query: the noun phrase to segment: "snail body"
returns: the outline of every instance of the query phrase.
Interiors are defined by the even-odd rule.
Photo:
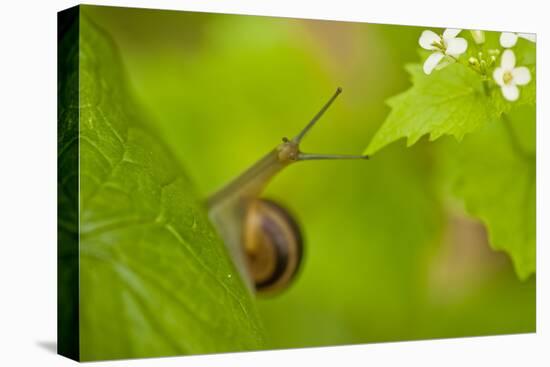
[[[303,239],[299,225],[293,215],[281,205],[273,201],[260,197],[265,187],[276,174],[292,163],[307,160],[330,159],[368,159],[368,156],[310,154],[301,152],[299,148],[301,140],[341,92],[339,87],[332,97],[297,136],[292,139],[283,138],[283,142],[267,154],[234,180],[210,197],[207,202],[209,217],[227,246],[238,270],[250,289],[264,293],[271,293],[284,289],[289,285],[299,269],[303,254]]]

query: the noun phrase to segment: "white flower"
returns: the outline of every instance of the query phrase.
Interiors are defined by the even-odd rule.
[[[501,88],[504,98],[510,101],[516,101],[519,97],[519,92],[518,85],[525,85],[529,83],[531,79],[530,71],[526,66],[515,67],[515,56],[512,50],[507,49],[503,53],[501,59],[501,66],[495,69],[493,75],[494,80]]]
[[[523,38],[532,42],[536,42],[536,36],[535,34],[527,33],[519,33],[503,32],[500,36],[500,42],[501,46],[505,48],[509,48],[513,47],[516,43],[519,37]]]
[[[459,38],[455,37],[462,31],[459,29],[446,29],[443,33],[443,35],[438,35],[432,31],[424,30],[419,39],[419,43],[421,47],[427,50],[434,51],[426,60],[424,63],[423,69],[426,74],[430,74],[440,63],[446,56],[455,59],[467,50],[467,41],[463,38]],[[439,66],[441,68],[449,64],[444,62]]]

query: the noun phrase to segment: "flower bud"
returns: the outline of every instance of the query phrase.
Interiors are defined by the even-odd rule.
[[[485,32],[480,30],[472,30],[470,31],[473,39],[476,44],[483,44],[485,41]]]
[[[484,74],[486,73],[487,69],[487,64],[485,60],[481,60],[480,63],[480,71]]]

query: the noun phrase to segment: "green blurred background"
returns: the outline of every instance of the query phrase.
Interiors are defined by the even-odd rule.
[[[483,225],[465,215],[462,206],[442,183],[445,168],[436,146],[453,142],[444,140],[436,144],[423,141],[408,149],[401,140],[378,153],[369,161],[332,161],[299,163],[288,168],[270,184],[265,194],[292,209],[302,226],[307,245],[303,266],[295,284],[282,294],[257,300],[270,348],[280,348],[524,332],[535,331],[535,276],[520,283],[507,256],[490,250]],[[86,6],[83,10],[116,41],[137,99],[205,197],[248,167],[279,142],[282,137],[296,134],[340,85],[345,91],[304,142],[306,152],[361,154],[389,111],[384,100],[408,88],[409,82],[403,64],[418,61],[417,41],[422,29],[414,27],[247,16]]]

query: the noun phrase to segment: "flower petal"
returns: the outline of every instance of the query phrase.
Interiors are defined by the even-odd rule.
[[[503,53],[501,57],[501,67],[506,70],[505,71],[509,70],[510,71],[514,68],[515,64],[515,55],[513,51],[509,49],[508,49],[503,52]]]
[[[517,34],[508,32],[502,32],[500,36],[500,42],[501,46],[505,48],[509,48],[513,47],[516,43],[518,38]]]
[[[516,101],[519,97],[519,90],[517,86],[512,84],[510,85],[506,85],[501,87],[501,90],[504,97],[506,99],[509,101]]]
[[[498,67],[494,70],[493,75],[493,77],[496,83],[500,86],[504,86],[505,84],[503,78],[504,74],[504,70],[502,67]]]
[[[455,57],[459,57],[458,56],[466,51],[468,45],[466,39],[462,38],[453,38],[446,40],[446,53]]]
[[[512,70],[512,74],[514,83],[518,85],[525,85],[529,83],[531,79],[531,75],[529,70],[527,67],[523,66],[519,67]]]
[[[518,36],[524,39],[528,40],[532,42],[536,42],[536,34],[530,33],[518,33]]]
[[[433,50],[437,49],[437,48],[433,46],[433,43],[441,41],[440,40],[440,36],[438,35],[434,32],[429,30],[424,30],[426,31],[423,31],[419,39],[419,45],[423,48],[429,50]]]
[[[440,52],[434,52],[428,57],[424,63],[423,67],[423,71],[427,74],[429,75],[445,55]]]
[[[447,40],[447,39],[451,39],[456,37],[462,30],[463,29],[459,29],[447,28],[443,33],[443,38]]]

